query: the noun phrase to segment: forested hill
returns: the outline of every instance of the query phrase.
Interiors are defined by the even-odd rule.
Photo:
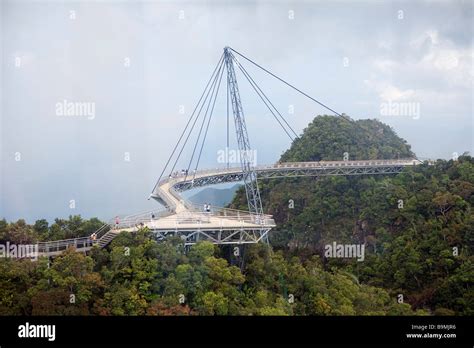
[[[325,115],[323,116],[317,116],[305,129],[301,137],[295,140],[290,148],[281,157],[281,162],[300,161],[342,160],[346,151],[349,160],[366,159],[381,159],[408,158],[414,155],[405,140],[400,138],[388,125],[384,124],[377,120],[360,120],[351,122],[340,117],[330,116]]]
[[[439,160],[432,165],[424,164],[405,169],[403,173],[397,175],[361,176],[335,176],[331,177],[260,180],[259,184],[264,211],[274,216],[277,226],[270,234],[270,242],[274,249],[282,249],[287,257],[294,255],[303,258],[319,255],[328,269],[338,268],[356,276],[361,283],[384,288],[393,296],[403,293],[404,301],[416,308],[428,308],[437,314],[474,314],[474,185],[474,157],[460,156],[458,160]],[[412,153],[409,146],[387,126],[375,120],[358,121],[352,124],[344,120],[327,116],[319,116],[305,130],[303,136],[282,156],[281,161],[341,160],[344,152],[349,152],[350,159],[377,158],[410,157]],[[346,259],[329,259],[324,257],[325,247],[334,242],[344,244],[365,244],[366,257],[363,262]],[[240,188],[231,204],[232,208],[247,209],[245,192]],[[362,136],[360,128],[365,128],[366,132]],[[363,139],[371,139],[365,145]]]

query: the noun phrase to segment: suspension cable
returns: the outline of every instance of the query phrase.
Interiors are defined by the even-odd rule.
[[[151,192],[152,193],[154,192],[172,158],[182,139],[189,125],[192,120],[197,109],[206,91],[210,84],[213,77],[224,58],[224,54],[222,54],[212,74],[205,87],[203,92],[190,117],[187,123],[176,144],[162,171]]]
[[[227,83],[226,99],[227,113],[227,132],[226,151],[229,151],[229,145],[230,147],[229,140],[229,79],[228,74],[226,75]],[[228,154],[226,154],[227,164],[227,168],[229,168],[229,158]]]
[[[242,69],[240,65],[238,63],[238,66],[246,78],[249,83],[253,88],[257,94],[261,99],[267,107],[275,119],[280,125],[285,132],[292,141],[294,140],[290,133],[289,133],[278,118],[270,107],[260,93],[256,88],[252,82],[246,74]]]
[[[197,120],[200,116],[202,109],[204,106],[206,102],[210,92],[212,88],[212,86],[215,82],[216,80],[214,76],[214,80],[211,86],[208,91],[206,96],[202,104],[198,113],[198,117],[196,117],[192,126],[187,136],[175,161],[171,170],[171,174],[175,168],[178,161],[186,145],[193,130]],[[224,61],[223,59],[220,63],[222,65]]]
[[[319,101],[302,91],[286,81],[269,71],[247,57],[231,48],[230,48],[233,52],[237,53],[240,56],[253,64],[269,74],[287,85],[305,96],[310,99],[322,106],[328,110],[341,117],[346,118],[345,115],[343,115],[337,112],[331,108]]]
[[[200,150],[196,165],[193,176],[193,181],[198,168],[198,167],[202,153],[205,142],[208,132],[210,123],[213,113],[216,102],[220,87],[222,79],[223,74],[225,69],[223,67],[222,71],[217,88],[210,114],[208,121],[203,139]]]
[[[185,181],[187,178],[187,173],[191,167],[197,147],[199,143],[204,125],[206,122],[210,106],[215,98],[214,93],[216,86],[220,85],[220,81],[219,79],[222,75],[224,64],[222,64],[218,72],[215,77],[215,79],[213,82],[212,92],[211,92],[209,100],[207,104],[206,109],[196,141],[193,150],[187,169],[185,176]],[[219,83],[216,82],[219,80]],[[212,116],[212,112],[211,110],[211,114]],[[219,89],[218,87],[217,92]]]
[[[267,107],[277,120],[285,131],[292,141],[294,140],[293,138],[287,131],[278,119],[269,106],[265,101],[263,98],[264,97],[277,113],[285,123],[295,136],[296,138],[300,138],[299,137],[292,127],[289,124],[284,117],[278,110],[255,81],[246,70],[240,63],[234,55],[232,53],[232,57],[240,69],[254,89],[260,97]],[[258,91],[260,91],[261,95],[260,95]]]

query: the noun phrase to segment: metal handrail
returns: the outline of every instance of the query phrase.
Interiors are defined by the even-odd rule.
[[[94,241],[89,237],[81,237],[77,238],[55,241],[43,242],[38,243],[38,253],[47,253],[65,250],[72,246],[73,246],[77,249],[91,247],[94,245]]]
[[[177,225],[185,223],[207,223],[211,222],[211,217],[217,217],[223,220],[229,220],[234,221],[238,223],[247,223],[265,226],[274,224],[273,219],[268,215],[263,216],[253,215],[248,214],[240,216],[235,216],[213,215],[212,212],[187,212],[185,213],[177,214],[166,220],[170,223],[174,223]]]
[[[148,222],[175,214],[171,211],[167,210],[154,210],[130,215],[118,221],[118,223],[114,222],[113,229],[135,228],[139,228],[141,223]],[[151,216],[154,215],[154,217]]]
[[[251,212],[247,211],[228,208],[209,205],[210,209],[214,214],[212,215],[216,216],[218,212],[219,216],[233,217],[236,216],[244,216],[248,215],[253,216],[260,216],[269,217],[272,215],[265,214],[261,215]],[[196,204],[188,201],[187,205],[191,208],[189,209],[195,212],[203,212],[203,208],[202,205]]]
[[[422,162],[414,158],[407,158],[405,159],[392,159],[384,160],[386,159],[379,160],[375,159],[371,160],[363,159],[365,160],[335,161],[325,161],[303,162],[286,162],[280,163],[280,162],[270,165],[263,165],[253,167],[256,171],[268,169],[285,168],[316,167],[339,166],[346,166],[351,165],[351,166],[380,165],[395,165],[399,164],[404,165],[413,165],[417,162]],[[170,177],[160,180],[158,187],[172,180],[186,178],[186,181],[192,181],[192,178],[201,176],[206,174],[213,173],[218,174],[240,172],[242,167],[231,167],[229,168],[220,168],[200,170],[195,173],[186,175],[180,173],[175,176]]]
[[[317,167],[340,166],[362,166],[395,165],[412,165],[418,161],[415,159],[392,159],[388,160],[364,160],[342,161],[329,161],[307,162],[292,162],[278,163],[270,167],[263,168],[263,169],[282,168],[289,168],[312,167]],[[258,171],[259,167],[256,168]]]
[[[313,168],[342,167],[352,166],[353,167],[374,166],[397,165],[409,166],[421,163],[419,160],[412,158],[406,159],[374,160],[362,160],[340,161],[295,162],[276,163],[271,165],[254,166],[255,171],[261,171],[275,169]],[[159,187],[171,181],[175,182],[171,186],[171,187],[183,181],[191,182],[195,179],[200,178],[209,174],[218,175],[229,173],[241,173],[241,167],[232,167],[230,168],[220,168],[201,170],[191,174],[178,174],[174,176],[162,179],[157,186],[156,193],[161,189]],[[179,200],[182,198],[174,196]],[[159,196],[163,198],[162,195]]]
[[[110,229],[106,229],[111,226],[108,224],[104,224],[97,230],[93,234],[95,234],[95,239],[92,238],[92,235],[90,236],[80,237],[61,240],[40,242],[38,244],[38,253],[46,253],[58,251],[65,250],[69,247],[73,246],[77,249],[78,248],[82,248],[91,247],[99,241]]]

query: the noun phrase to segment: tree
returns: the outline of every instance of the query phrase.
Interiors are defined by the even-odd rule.
[[[77,252],[73,248],[69,248],[65,253],[58,257],[49,265],[45,260],[40,264],[42,276],[41,280],[33,287],[28,291],[32,298],[32,315],[82,315],[89,314],[94,302],[95,296],[99,295],[105,286],[99,273],[93,272],[93,260],[89,257]]]

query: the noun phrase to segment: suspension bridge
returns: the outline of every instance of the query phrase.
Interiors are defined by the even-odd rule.
[[[96,246],[102,248],[106,246],[121,232],[134,232],[146,227],[156,236],[157,240],[162,240],[170,236],[180,236],[187,246],[205,240],[220,245],[239,245],[252,243],[267,242],[269,233],[276,225],[271,215],[265,214],[262,207],[258,181],[276,178],[364,175],[385,175],[401,173],[407,166],[417,165],[421,162],[417,158],[377,160],[369,159],[357,160],[278,163],[269,165],[255,166],[251,157],[252,150],[249,139],[235,69],[237,67],[289,138],[294,141],[298,135],[247,71],[238,58],[245,60],[334,114],[359,127],[352,119],[335,111],[230,47],[225,48],[203,92],[149,196],[157,201],[161,207],[154,210],[126,216],[117,217],[106,224],[90,236],[72,239],[39,243],[38,252],[40,256],[54,256],[60,254],[70,247],[74,247],[77,251],[86,252]],[[229,149],[230,115],[232,111],[237,143],[240,154],[240,167],[230,167],[228,162],[226,167],[200,170],[199,166],[224,73],[226,77],[227,134],[226,145]],[[197,188],[229,182],[243,182],[245,189],[248,206],[248,211],[238,210],[220,207],[195,205],[184,198],[183,192]],[[175,169],[188,144],[193,147],[187,168],[178,173]],[[189,142],[190,136],[197,133],[197,138],[193,145]],[[201,126],[196,127],[199,119]]]

